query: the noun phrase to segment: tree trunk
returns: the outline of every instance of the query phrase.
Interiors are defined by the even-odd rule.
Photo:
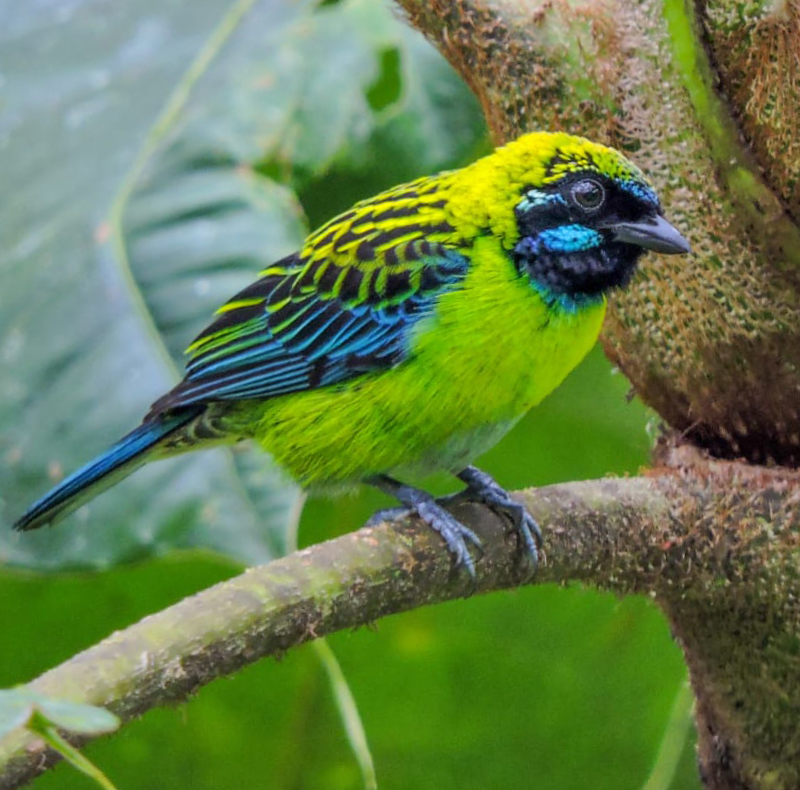
[[[397,0],[411,20],[441,50],[478,96],[498,144],[533,129],[566,130],[615,146],[634,158],[655,184],[668,215],[692,241],[691,258],[649,257],[631,288],[614,298],[602,340],[607,353],[628,377],[637,393],[672,429],[657,455],[653,474],[683,488],[692,507],[674,516],[700,527],[687,535],[686,560],[697,564],[678,586],[644,585],[638,589],[655,592],[684,650],[697,700],[700,772],[709,788],[800,788],[800,612],[796,592],[800,559],[796,516],[800,431],[800,141],[800,6],[797,0],[688,2],[683,0]],[[724,572],[692,555],[705,540]],[[721,465],[714,458],[741,459],[744,463]]]

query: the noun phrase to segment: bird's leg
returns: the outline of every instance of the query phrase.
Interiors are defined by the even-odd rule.
[[[456,475],[467,485],[465,494],[509,515],[523,543],[534,573],[539,563],[539,550],[543,541],[541,529],[536,521],[522,504],[512,499],[507,491],[500,486],[490,475],[473,466],[468,466]]]
[[[368,478],[365,482],[396,498],[404,506],[403,510],[393,508],[377,514],[369,521],[373,523],[375,519],[382,514],[395,518],[403,512],[412,511],[441,536],[455,559],[457,567],[463,566],[474,580],[475,574],[475,563],[467,544],[471,543],[477,549],[481,549],[481,541],[474,532],[462,524],[439,504],[433,496],[424,491],[402,483],[386,475],[376,475]]]

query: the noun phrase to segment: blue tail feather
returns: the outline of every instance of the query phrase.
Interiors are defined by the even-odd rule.
[[[32,505],[14,525],[14,530],[23,531],[35,529],[64,517],[98,494],[134,471],[149,460],[149,452],[160,440],[192,420],[202,409],[188,409],[169,416],[162,416],[144,423],[128,434],[102,454],[66,478],[44,496]]]

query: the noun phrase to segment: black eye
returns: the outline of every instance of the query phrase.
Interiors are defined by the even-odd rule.
[[[590,179],[586,179],[576,182],[572,187],[571,194],[577,205],[584,209],[589,211],[598,209],[604,201],[605,197],[605,191],[602,185],[597,181]]]

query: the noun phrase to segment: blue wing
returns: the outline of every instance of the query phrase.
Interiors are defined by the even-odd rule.
[[[464,255],[439,243],[417,239],[389,245],[359,243],[355,254],[348,256],[290,256],[263,272],[263,277],[220,308],[219,317],[190,345],[186,379],[153,406],[153,412],[209,401],[265,398],[326,386],[372,371],[397,365],[407,357],[411,329],[418,321],[431,314],[440,295],[459,286],[467,272],[468,260]]]

